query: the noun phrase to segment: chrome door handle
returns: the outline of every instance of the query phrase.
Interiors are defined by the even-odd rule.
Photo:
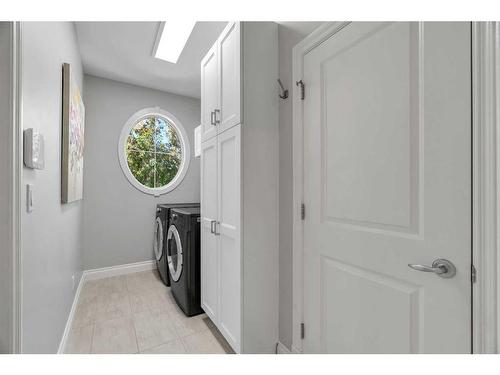
[[[434,273],[443,278],[450,278],[456,275],[456,267],[449,261],[445,259],[437,259],[433,261],[432,266],[428,266],[419,264],[408,264],[409,267],[415,270],[425,272],[429,272]]]
[[[217,116],[218,112],[220,115],[220,111],[219,109],[215,109],[214,111],[215,117],[215,125],[218,124],[220,124],[220,118],[218,121]]]
[[[215,120],[215,112],[213,111],[212,110],[210,118],[211,120],[211,125],[216,125]]]
[[[214,234],[216,235],[220,235],[220,230],[218,233],[217,230],[217,224],[220,228],[220,222],[216,222]]]
[[[216,234],[215,230],[214,226],[215,227],[216,222],[217,221],[213,220],[211,222],[211,233]]]

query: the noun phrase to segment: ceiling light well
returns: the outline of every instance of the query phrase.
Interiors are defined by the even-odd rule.
[[[176,20],[174,21],[166,21],[161,23],[159,27],[153,52],[155,58],[170,62],[176,64],[196,23],[196,21]]]

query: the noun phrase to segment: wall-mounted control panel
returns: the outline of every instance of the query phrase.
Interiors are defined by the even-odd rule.
[[[34,169],[44,169],[44,138],[42,134],[32,128],[24,130],[24,163],[26,167]]]

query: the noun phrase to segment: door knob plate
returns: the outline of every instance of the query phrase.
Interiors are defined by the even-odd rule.
[[[437,259],[432,263],[432,267],[437,267],[442,269],[446,272],[444,272],[437,275],[443,278],[451,278],[455,276],[456,272],[456,267],[449,261],[445,259]]]
[[[435,273],[437,275],[443,278],[451,278],[455,276],[456,272],[456,267],[449,260],[443,259],[437,259],[433,261],[432,266],[428,266],[419,264],[408,264],[409,267],[413,269],[418,271]]]

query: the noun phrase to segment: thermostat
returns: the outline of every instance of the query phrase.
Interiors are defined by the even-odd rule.
[[[24,130],[24,163],[26,167],[34,169],[44,169],[44,140],[43,135],[31,128]]]

